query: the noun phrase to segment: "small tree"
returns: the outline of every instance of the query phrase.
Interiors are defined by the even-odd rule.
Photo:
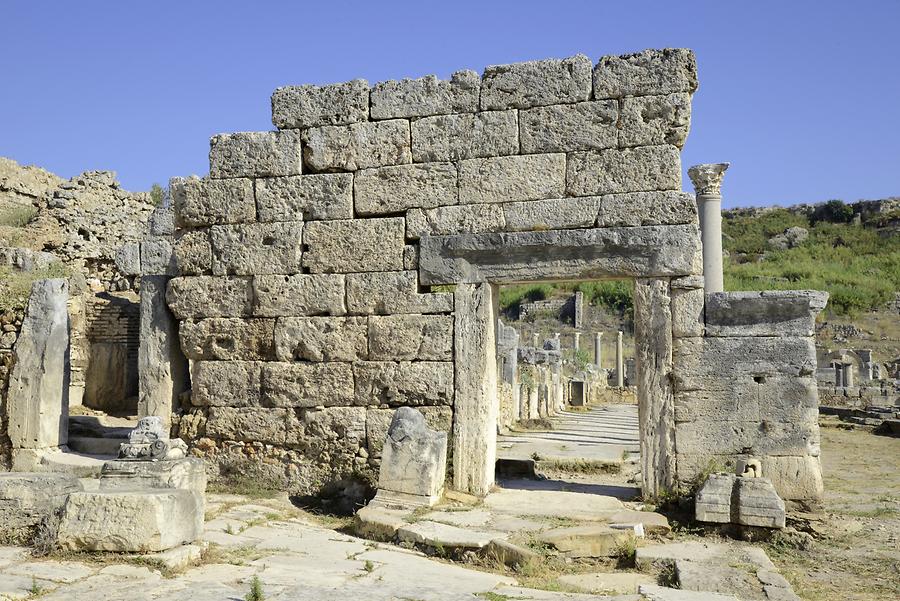
[[[817,206],[810,217],[810,221],[814,225],[818,222],[843,223],[849,223],[852,219],[854,213],[852,207],[846,204],[842,200],[834,199]]]
[[[152,202],[156,207],[168,207],[169,205],[170,194],[168,189],[155,182],[151,187],[150,194]]]

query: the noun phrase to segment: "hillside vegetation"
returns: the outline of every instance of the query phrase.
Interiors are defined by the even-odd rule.
[[[723,246],[728,256],[725,263],[725,288],[730,291],[751,290],[807,289],[825,290],[830,293],[829,312],[833,315],[851,316],[876,309],[893,300],[900,289],[900,210],[865,215],[855,211],[855,206],[837,200],[817,205],[785,208],[738,210],[723,214]],[[633,284],[628,280],[569,284],[544,284],[506,287],[501,290],[500,304],[505,311],[527,300],[539,300],[581,289],[590,302],[626,315],[631,313]],[[780,248],[769,243],[772,238],[785,233],[790,228],[802,228],[808,232],[808,237],[787,248]]]

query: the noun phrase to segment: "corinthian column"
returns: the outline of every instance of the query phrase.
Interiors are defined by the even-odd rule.
[[[698,205],[701,234],[705,292],[720,292],[724,290],[721,215],[721,181],[729,163],[695,165],[689,168],[688,174],[694,186]]]

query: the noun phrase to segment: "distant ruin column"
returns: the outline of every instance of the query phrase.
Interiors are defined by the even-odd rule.
[[[853,363],[848,363],[843,365],[843,385],[848,388],[854,386],[854,380]]]
[[[624,367],[623,344],[623,331],[617,331],[616,356],[616,386],[620,388],[624,387]]]
[[[601,346],[602,333],[600,332],[595,333],[594,346],[594,353],[595,365],[598,371],[601,369],[601,357],[602,353]]]
[[[575,332],[574,335],[574,339],[573,348],[576,353],[577,353],[580,348],[580,336],[581,336],[580,332]]]
[[[730,163],[694,165],[687,171],[695,189],[699,215],[701,234],[705,292],[724,292],[721,213],[721,184],[724,173]]]
[[[533,333],[532,338],[532,346],[535,348],[539,348],[539,334],[537,333]]]
[[[832,364],[835,371],[835,387],[843,387],[843,365],[836,362]]]

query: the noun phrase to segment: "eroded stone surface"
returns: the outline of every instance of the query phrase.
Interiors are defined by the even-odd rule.
[[[406,226],[406,236],[410,239],[416,239],[426,236],[449,235],[467,233],[486,233],[503,231],[505,227],[504,213],[502,205],[492,204],[470,204],[464,205],[440,207],[429,209],[412,209],[407,213]]]
[[[519,130],[522,153],[542,153],[565,152],[614,148],[618,145],[618,104],[614,101],[600,101],[542,107],[519,111]]]
[[[376,84],[371,91],[371,119],[385,119],[419,117],[455,113],[473,112],[477,109],[481,79],[475,71],[464,70],[453,73],[449,81],[439,79],[432,75],[416,79],[408,79],[387,81]]]
[[[268,178],[260,178],[255,181],[259,220],[263,222],[280,221],[295,221],[341,219],[348,219],[353,217],[353,176],[349,174],[309,174],[299,176]]]
[[[588,100],[591,93],[591,76],[592,64],[589,58],[583,55],[577,55],[566,59],[552,59],[486,67],[483,77],[480,102],[482,110],[491,110],[513,108],[522,108],[563,103],[571,103]]]
[[[263,365],[262,378],[262,400],[265,405],[277,407],[300,407],[304,408],[345,406],[353,404],[355,396],[353,373],[350,363],[323,362],[319,363],[280,363],[270,362]]]
[[[398,271],[403,269],[404,239],[405,220],[401,218],[381,218],[361,220],[347,220],[312,222],[305,225],[304,242],[308,249],[304,254],[303,265],[313,273],[347,273],[373,271]]]
[[[688,49],[671,49],[653,50],[649,49],[639,53],[616,56],[605,56],[600,59],[593,72],[593,91],[595,99],[667,94],[678,92],[694,92],[698,87],[696,60],[693,52]]]
[[[690,129],[691,109],[691,96],[687,93],[676,93],[663,96],[630,97],[623,99],[619,133],[619,147],[670,144],[682,149]]]
[[[632,192],[668,190],[679,190],[681,185],[680,157],[677,149],[673,146],[648,146],[622,150],[605,150],[597,152],[577,152],[570,154],[567,164],[567,193],[574,196],[617,194]]]
[[[179,332],[182,350],[187,358],[194,361],[207,360],[271,360],[275,359],[274,346],[274,319],[209,318],[197,321],[182,320]]]
[[[469,113],[428,117],[414,121],[411,126],[413,161],[418,162],[443,161],[516,154],[519,152],[517,119],[515,111],[490,111],[473,114]]]
[[[368,319],[369,337],[369,359],[374,360],[397,360],[447,361],[453,358],[453,320],[451,316],[435,315],[393,315],[389,316],[373,316]]]
[[[350,317],[286,317],[278,320],[275,329],[275,351],[278,361],[356,361],[368,359],[368,322],[366,318]]]
[[[391,165],[411,163],[409,122],[405,120],[389,120],[385,121],[356,123],[344,126],[331,126],[315,127],[304,131],[304,163],[313,171],[349,171]]]
[[[385,361],[367,361],[355,363],[353,367],[356,391],[356,405],[388,405],[392,406],[409,405],[414,406],[453,405],[453,366],[451,362],[428,361],[403,361],[399,362]]]
[[[342,315],[346,313],[345,302],[345,276],[337,274],[299,274],[295,275],[258,275],[252,279],[252,292],[254,303],[253,314],[262,317],[312,316],[319,315]]]
[[[354,182],[355,208],[360,215],[373,215],[399,213],[414,207],[429,208],[444,205],[455,205],[459,199],[457,168],[455,164],[448,162],[435,162],[409,165],[392,166],[363,170],[356,174]]]
[[[394,413],[382,451],[382,460],[378,484],[379,493],[383,491],[402,494],[423,505],[432,505],[439,500],[444,484],[446,470],[447,448],[447,433],[429,430],[423,414],[409,407],[401,407]]]
[[[564,154],[536,154],[532,155],[465,160],[459,162],[459,202],[464,204],[471,203],[491,203],[536,200],[547,198],[559,198],[564,195],[566,159]]]
[[[302,252],[302,244],[303,222],[278,222],[215,226],[211,227],[212,270],[215,275],[246,275],[287,274],[299,272]]]
[[[323,125],[344,125],[367,120],[369,112],[369,83],[362,79],[357,79],[349,82],[320,86],[308,85],[280,87],[272,94],[272,122],[279,129],[304,128]]]
[[[260,177],[297,175],[302,173],[301,142],[299,132],[285,131],[283,132],[243,132],[217,135],[210,139],[210,178]]]
[[[241,178],[225,180],[203,179],[192,177],[184,179],[173,179],[170,184],[172,199],[175,209],[175,219],[179,227],[187,227],[246,222],[256,220],[256,206],[254,195],[253,180]]]
[[[166,302],[177,319],[198,319],[206,317],[235,317],[250,316],[252,309],[253,301],[251,277],[224,277],[198,276],[173,278],[169,281],[166,293]]]
[[[448,313],[453,310],[453,296],[448,293],[420,293],[418,289],[418,274],[414,271],[397,271],[360,274],[348,274],[346,295],[348,312],[352,314],[376,314],[385,315],[403,313],[417,314]]]

